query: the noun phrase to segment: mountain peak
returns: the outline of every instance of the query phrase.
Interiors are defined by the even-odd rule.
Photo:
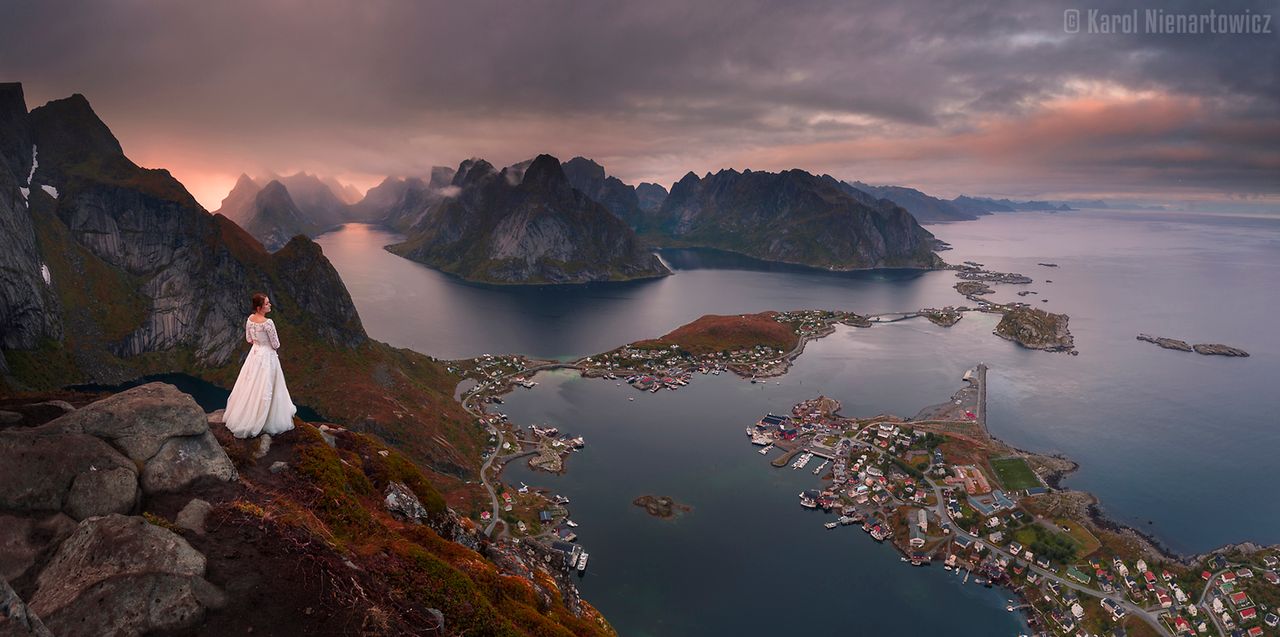
[[[520,183],[522,187],[531,187],[546,190],[557,190],[571,187],[559,160],[553,156],[546,154],[541,154],[536,157],[524,172],[523,178]]]
[[[464,186],[475,182],[489,175],[496,174],[496,170],[493,165],[484,159],[476,158],[473,158],[462,161],[453,178],[452,185],[459,186]]]
[[[289,197],[288,189],[280,180],[272,180],[263,187],[258,194],[258,198],[270,198]]]
[[[584,177],[597,180],[604,180],[606,177],[606,172],[603,166],[591,159],[586,158],[577,156],[564,163],[563,167],[566,172],[578,172]]]
[[[107,162],[124,158],[122,147],[105,123],[96,114],[85,96],[78,93],[66,98],[52,101],[30,112],[34,142],[38,146],[41,171],[48,168],[58,172],[74,165],[90,161]]]

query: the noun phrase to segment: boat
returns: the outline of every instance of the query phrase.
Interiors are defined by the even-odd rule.
[[[566,524],[571,527],[575,527],[575,528],[579,526],[579,524],[571,520],[566,519]]]
[[[579,558],[577,564],[577,569],[580,573],[586,570],[589,553],[583,552]]]
[[[837,527],[839,523],[835,522],[828,522],[824,524],[824,527],[828,529],[833,529]]]
[[[634,397],[628,397],[629,402],[630,401],[634,401],[635,400]]]
[[[814,475],[819,475],[822,470],[828,465],[828,461],[823,461],[818,467],[817,466],[813,472]]]
[[[765,455],[769,452],[774,449],[774,447],[771,443],[760,450],[759,452],[761,455]]]

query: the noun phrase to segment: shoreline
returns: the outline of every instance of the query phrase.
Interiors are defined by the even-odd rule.
[[[1217,547],[1199,555],[1185,555],[1171,549],[1154,534],[1146,532],[1108,516],[1095,494],[1062,485],[1069,476],[1083,468],[1081,464],[1060,453],[1044,454],[1015,447],[991,435],[986,426],[984,408],[975,408],[981,415],[977,424],[981,438],[985,438],[984,453],[1009,454],[1023,458],[1032,467],[1044,467],[1043,471],[1033,471],[1049,490],[1046,495],[1055,507],[1065,504],[1070,510],[1056,518],[1084,526],[1087,533],[1099,544],[1077,560],[1063,564],[1063,568],[1089,557],[1124,555],[1130,561],[1142,558],[1190,569],[1200,560],[1245,546],[1258,550],[1269,550],[1274,547],[1259,546],[1251,542],[1238,542]],[[863,316],[850,314],[832,320],[811,333],[800,333],[795,347],[772,360],[769,368],[763,372],[732,365],[724,365],[723,369],[752,382],[760,378],[771,378],[785,375],[810,341],[820,339],[835,333],[837,323],[853,327],[870,327],[879,322],[893,322],[915,318],[931,320],[925,309],[911,312]],[[615,375],[635,370],[613,369],[606,371],[590,365],[594,356],[567,363],[550,363],[525,372],[529,376],[539,371],[574,368],[582,378],[619,378]],[[924,407],[916,417],[924,416],[926,420],[904,419],[883,414],[867,419],[849,419],[867,426],[878,421],[890,421],[922,431],[947,422],[939,416],[925,416],[932,409],[947,406],[949,402]],[[1023,599],[1024,606],[1030,608],[1023,615],[1035,625],[1046,624],[1047,616],[1032,603],[1038,601],[1033,594],[1027,598],[1026,585],[1016,585],[1007,574],[987,583],[1003,586]],[[954,558],[952,540],[961,536],[954,535],[935,546],[925,559],[913,552],[896,535],[888,538],[907,563],[921,565],[945,550],[949,558]],[[1166,634],[1167,626],[1154,619],[1162,613],[1157,610],[1155,615],[1143,614],[1140,618],[1160,634]],[[788,459],[802,452],[814,439],[799,444],[776,446],[789,451],[784,457]],[[983,394],[985,389],[985,372],[980,383],[969,381]],[[511,392],[514,388],[509,381],[500,389],[501,393]],[[773,459],[772,467],[785,467],[787,463]],[[495,478],[501,481],[504,461],[498,468]],[[1105,598],[1115,596],[1098,592],[1085,594]],[[562,464],[560,474],[567,473],[568,467]],[[980,311],[961,307],[960,314],[966,311]],[[967,390],[961,389],[952,399]],[[1142,607],[1134,607],[1134,611],[1143,611]],[[995,554],[1002,553],[997,545]],[[823,479],[830,479],[830,471]],[[1033,513],[1033,520],[1040,516]]]

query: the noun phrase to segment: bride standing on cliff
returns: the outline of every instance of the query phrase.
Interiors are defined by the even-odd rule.
[[[225,426],[238,438],[254,437],[262,433],[277,434],[293,429],[292,419],[297,410],[290,397],[277,353],[280,343],[274,323],[265,316],[271,311],[271,301],[265,294],[255,293],[252,297],[252,314],[247,318],[245,327],[246,339],[252,346],[229,397],[224,417]]]

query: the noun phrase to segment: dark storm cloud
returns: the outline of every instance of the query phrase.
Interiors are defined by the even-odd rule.
[[[224,189],[238,172],[301,169],[354,176],[424,173],[430,166],[480,154],[501,165],[543,152],[592,155],[623,178],[672,180],[689,169],[802,167],[835,174],[972,192],[1149,192],[1174,187],[1212,194],[1277,193],[1280,150],[1277,36],[1070,35],[1063,31],[1064,9],[1127,10],[1131,5],[1005,2],[740,2],[730,2],[213,2],[10,3],[0,27],[0,77],[23,81],[33,103],[80,91],[88,96],[134,156],[147,163],[170,166],[209,204],[201,179]],[[1165,10],[1277,12],[1275,4],[1186,3]],[[1026,130],[1029,143],[1061,145],[1058,154],[1005,142]],[[1159,112],[1160,129],[1141,127],[1144,107]],[[1077,135],[1050,125],[1060,115],[1081,129]],[[1110,126],[1117,115],[1131,128]]]

